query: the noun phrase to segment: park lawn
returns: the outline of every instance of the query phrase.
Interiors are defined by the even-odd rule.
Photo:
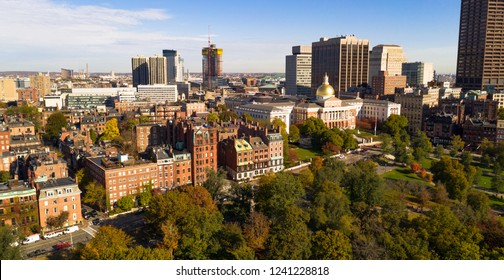
[[[490,203],[490,207],[495,210],[504,210],[504,199],[495,197],[496,196],[490,195],[489,194]]]
[[[491,189],[491,185],[492,177],[490,176],[485,175],[481,175],[478,182],[478,186],[488,189]]]
[[[430,158],[426,158],[422,160],[423,161],[418,162],[422,167],[423,168],[427,170],[430,170],[431,169],[432,161],[434,161]]]
[[[425,182],[419,177],[413,173],[409,167],[401,167],[392,170],[382,175],[383,178],[388,179],[397,180],[414,181],[418,181]]]
[[[298,155],[300,161],[305,161],[318,156],[322,156],[322,154],[320,152],[303,148],[295,147],[295,151]]]

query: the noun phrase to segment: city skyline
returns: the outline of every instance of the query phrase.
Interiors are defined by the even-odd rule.
[[[382,44],[397,44],[403,48],[406,59],[410,62],[418,61],[431,62],[438,73],[455,73],[457,52],[460,0],[390,1],[383,2],[367,0],[351,1],[286,2],[274,3],[264,1],[240,2],[222,1],[212,4],[199,1],[167,3],[160,1],[139,2],[110,0],[106,1],[80,1],[30,0],[22,1],[0,0],[0,22],[4,27],[1,32],[3,38],[0,71],[57,71],[61,68],[83,70],[88,62],[91,72],[131,72],[131,57],[138,55],[149,56],[162,53],[163,48],[178,50],[185,61],[185,69],[197,73],[201,71],[201,49],[208,45],[208,31],[212,41],[224,50],[223,61],[223,72],[285,72],[285,56],[290,54],[293,45],[309,45],[323,37],[333,38],[341,35],[350,34],[370,41],[370,47]]]

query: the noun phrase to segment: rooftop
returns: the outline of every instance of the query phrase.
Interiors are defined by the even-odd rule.
[[[69,186],[73,185],[77,186],[77,182],[72,178],[68,177],[64,178],[54,179],[50,179],[44,182],[39,183],[39,186],[41,190],[43,189],[47,189],[59,187]]]

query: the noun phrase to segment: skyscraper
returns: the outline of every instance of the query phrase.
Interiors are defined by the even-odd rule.
[[[504,0],[461,0],[461,7],[457,67],[456,84],[464,89],[493,90],[504,90]]]
[[[39,73],[36,75],[28,77],[30,78],[30,86],[33,88],[37,89],[39,97],[44,97],[45,95],[49,95],[51,92],[51,82],[50,77],[47,73],[46,75]]]
[[[166,58],[162,56],[158,55],[154,55],[156,56],[149,57],[149,83],[150,85],[159,84],[166,84],[167,82],[166,68],[167,68],[166,62]]]
[[[311,46],[293,46],[292,49],[292,55],[286,56],[286,93],[289,95],[311,95],[311,65],[312,59],[311,50]]]
[[[406,81],[409,86],[420,86],[424,85],[425,86],[430,82],[434,80],[434,69],[432,63],[416,62],[409,63],[402,63],[402,75],[407,77]]]
[[[149,84],[149,67],[147,58],[146,58],[142,56],[132,57],[132,70],[133,82],[133,86],[136,87],[139,85],[145,85]]]
[[[312,93],[314,94],[319,85],[322,84],[324,75],[327,73],[329,78],[329,82],[335,89],[337,93],[344,92],[349,88],[353,86],[357,86],[368,82],[369,60],[369,40],[358,39],[353,36],[344,36],[330,39],[321,37],[320,41],[312,43],[312,64],[311,83]]]
[[[184,74],[184,61],[181,57],[179,52],[175,50],[163,50],[163,55],[166,59],[166,63],[167,65],[166,69],[167,73],[167,83],[183,82],[184,80],[183,76]]]
[[[379,76],[380,71],[387,71],[389,76],[400,76],[402,73],[402,63],[407,62],[404,56],[402,47],[395,45],[376,45],[372,50],[370,54],[369,65],[369,75],[368,82],[371,83],[373,77]]]
[[[219,78],[222,78],[222,59],[223,49],[219,48],[216,48],[215,44],[211,44],[210,46],[202,49],[203,63],[202,62],[203,84],[204,88],[212,89],[217,87]]]

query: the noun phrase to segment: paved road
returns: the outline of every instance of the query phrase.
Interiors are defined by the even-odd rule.
[[[34,243],[24,245],[20,245],[21,254],[24,259],[28,259],[27,254],[34,251],[38,249],[45,249],[47,254],[55,250],[54,247],[57,244],[63,242],[69,242],[73,241],[73,244],[80,243],[86,243],[91,240],[97,230],[96,226],[90,226],[86,228],[82,228],[78,231],[70,234],[66,234],[56,237],[45,240],[41,239],[41,240]]]

